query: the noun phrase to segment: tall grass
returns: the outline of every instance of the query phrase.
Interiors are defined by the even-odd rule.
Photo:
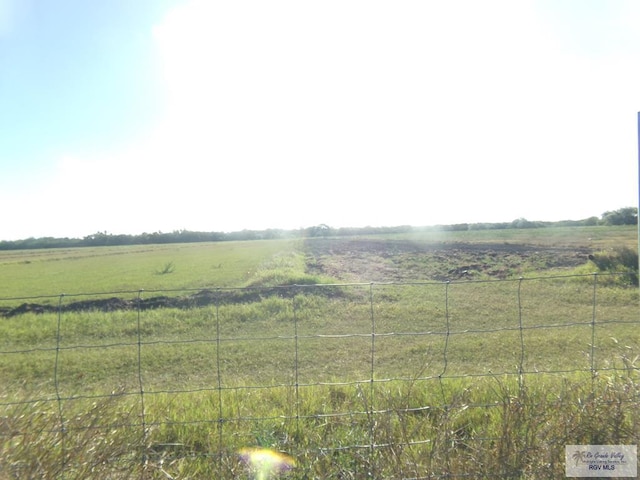
[[[565,443],[631,443],[638,433],[638,367],[637,290],[597,284],[595,305],[593,283],[572,277],[562,279],[393,285],[295,286],[296,295],[270,295],[255,303],[215,305],[199,309],[21,315],[1,321],[0,374],[3,378],[0,457],[4,460],[0,478],[239,478],[243,471],[235,453],[242,447],[256,445],[287,451],[299,460],[290,478],[422,478],[465,475],[475,478],[557,478],[563,470],[562,454]]]
[[[54,401],[5,406],[1,417],[0,478],[86,479],[243,478],[243,469],[236,452],[245,445],[258,445],[288,452],[296,458],[298,466],[287,478],[497,478],[556,479],[564,476],[564,446],[568,444],[635,444],[640,433],[639,385],[636,370],[630,369],[611,376],[585,377],[570,375],[555,377],[526,376],[525,380],[499,376],[477,380],[453,379],[376,384],[372,390],[367,386],[315,386],[302,389],[296,397],[289,387],[272,388],[262,393],[224,391],[150,395],[145,398],[145,416],[142,424],[140,398],[115,395],[97,400],[83,399],[63,404],[62,414]]]

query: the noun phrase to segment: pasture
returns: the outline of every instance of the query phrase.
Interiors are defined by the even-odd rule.
[[[634,443],[640,431],[638,374],[640,343],[638,288],[630,286],[626,275],[594,274],[588,255],[621,247],[637,248],[637,229],[630,227],[570,227],[514,230],[449,232],[420,230],[411,234],[0,252],[0,456],[0,478],[237,478],[243,474],[235,454],[239,448],[258,445],[289,452],[299,461],[289,478],[557,478],[563,470],[564,445],[582,443]]]

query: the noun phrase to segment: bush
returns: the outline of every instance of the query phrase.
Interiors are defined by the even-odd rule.
[[[638,286],[638,264],[639,258],[637,250],[627,247],[620,247],[610,251],[597,253],[589,256],[589,259],[593,262],[600,272],[628,274],[628,278],[633,285]]]

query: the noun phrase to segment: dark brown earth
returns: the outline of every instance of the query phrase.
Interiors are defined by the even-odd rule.
[[[490,243],[419,243],[406,240],[380,240],[361,238],[315,238],[305,241],[308,273],[324,275],[341,282],[396,282],[419,281],[449,281],[491,278],[500,279],[552,269],[572,268],[587,262],[590,251],[586,248]],[[295,289],[282,287],[218,290],[202,290],[186,296],[158,296],[147,298],[124,299],[115,297],[72,302],[66,301],[59,305],[27,303],[14,307],[0,307],[0,316],[9,317],[26,313],[69,312],[85,311],[144,310],[160,308],[192,308],[216,304],[250,302],[271,295],[290,296],[296,293]],[[335,291],[327,288],[326,295],[334,295]]]
[[[572,268],[587,263],[590,250],[586,248],[490,243],[419,243],[403,240],[346,239],[309,239],[306,243],[308,255],[308,268],[311,273],[323,274],[345,281],[370,282],[435,281],[485,278],[502,279],[516,275],[552,269]]]
[[[290,287],[289,288],[284,287],[255,288],[220,290],[201,290],[191,295],[177,296],[157,296],[146,298],[125,299],[116,297],[78,301],[69,301],[56,305],[50,304],[24,303],[14,308],[8,307],[0,307],[0,316],[9,317],[26,313],[35,313],[39,314],[46,313],[92,311],[141,310],[139,311],[162,308],[172,308],[187,309],[219,304],[255,302],[264,297],[277,295],[283,297],[289,297],[298,293]]]

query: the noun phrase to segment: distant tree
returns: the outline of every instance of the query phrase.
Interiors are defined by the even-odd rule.
[[[608,211],[602,214],[601,221],[600,223],[604,225],[637,225],[638,221],[638,209],[635,207],[627,207],[612,211]]]
[[[325,237],[331,235],[331,229],[328,225],[324,224],[319,225],[310,227],[307,230],[307,235],[310,237]]]
[[[446,226],[444,229],[448,231],[466,231],[470,229],[468,223],[462,223],[458,224],[454,224]]]
[[[536,222],[532,222],[523,217],[517,219],[512,222],[512,227],[515,228],[536,228],[539,226]]]

